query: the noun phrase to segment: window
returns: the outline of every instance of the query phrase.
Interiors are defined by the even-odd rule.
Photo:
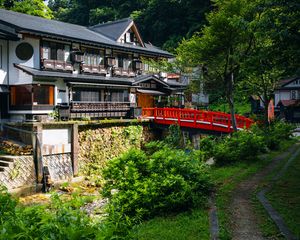
[[[297,98],[297,92],[295,90],[291,90],[291,99],[294,100]]]
[[[12,106],[16,106],[37,105],[54,105],[54,86],[46,85],[21,85],[17,86],[11,86],[10,90],[10,105]]]
[[[52,86],[37,85],[33,85],[33,105],[54,105],[54,87]]]
[[[84,56],[84,64],[91,65],[104,65],[104,52],[103,50],[93,49],[83,48]]]
[[[73,101],[84,102],[99,102],[101,98],[100,90],[90,89],[74,89],[73,94]]]
[[[43,59],[52,60],[67,61],[69,57],[70,51],[70,45],[68,45],[66,44],[53,42],[43,41],[42,46],[42,55]]]
[[[112,102],[128,102],[129,100],[129,95],[128,90],[119,90],[109,89],[111,90],[107,90],[105,94],[105,101]]]

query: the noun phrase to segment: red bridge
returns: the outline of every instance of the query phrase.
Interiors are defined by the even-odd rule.
[[[153,119],[154,123],[167,125],[176,124],[183,127],[194,128],[219,132],[224,132],[229,133],[233,131],[232,123],[230,114],[220,112],[216,112],[200,110],[189,109],[167,108],[142,108],[142,118]],[[239,131],[245,128],[249,128],[255,121],[240,115],[235,115],[236,117],[237,127]]]

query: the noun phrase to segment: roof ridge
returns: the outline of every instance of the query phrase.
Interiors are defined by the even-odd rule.
[[[108,26],[106,25],[111,25],[123,22],[128,21],[128,20],[133,21],[133,19],[129,17],[127,18],[125,18],[113,21],[109,21],[104,23],[99,23],[95,25],[87,27],[90,29],[97,27]]]

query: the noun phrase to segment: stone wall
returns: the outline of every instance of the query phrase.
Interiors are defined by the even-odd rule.
[[[14,156],[9,158],[13,159],[12,160],[12,162],[9,162],[9,166],[4,168],[4,172],[0,172],[0,184],[3,185],[9,189],[19,188],[20,187],[28,185],[32,185],[36,183],[36,177],[33,156]]]
[[[88,175],[99,174],[100,172],[106,164],[108,160],[119,156],[127,151],[131,148],[140,148],[146,142],[156,139],[156,135],[154,131],[147,125],[130,125],[128,126],[109,126],[93,128],[85,127],[79,129],[78,139],[79,145],[78,160],[79,170],[79,174],[84,175]]]
[[[68,180],[73,177],[72,164],[71,157],[71,153],[66,153],[62,154],[56,154],[43,156],[43,164],[44,166],[48,166],[49,172],[50,172],[51,180],[55,181],[62,180]]]

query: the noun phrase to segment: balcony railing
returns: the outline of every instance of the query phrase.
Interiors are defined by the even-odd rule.
[[[93,118],[110,117],[126,117],[129,115],[130,111],[130,103],[128,102],[73,102],[71,103],[70,114],[70,118],[76,118],[89,117]]]
[[[131,77],[135,77],[136,75],[136,73],[131,69],[126,70],[121,68],[114,68],[114,75],[116,76]]]
[[[52,70],[67,71],[71,72],[73,71],[73,67],[72,64],[64,61],[56,60],[43,59],[42,62],[43,68],[48,70]]]
[[[106,75],[107,73],[107,71],[104,65],[93,65],[83,64],[82,67],[82,72],[87,73],[95,74],[99,74]]]

